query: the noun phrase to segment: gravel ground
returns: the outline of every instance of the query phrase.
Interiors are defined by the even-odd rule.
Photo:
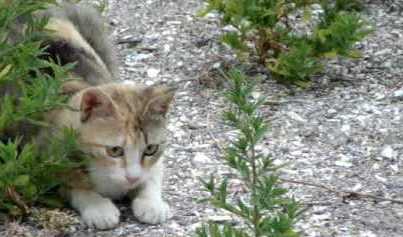
[[[315,79],[314,86],[307,91],[296,91],[266,79],[261,83],[256,94],[265,94],[278,103],[270,103],[263,108],[272,128],[260,149],[278,159],[278,163],[290,162],[281,175],[285,178],[318,184],[322,184],[337,190],[347,190],[395,199],[403,199],[403,20],[400,0],[390,1],[369,2],[364,13],[376,28],[373,34],[357,46],[363,53],[363,58],[357,61],[345,60],[336,60],[329,63],[325,74]],[[23,224],[9,224],[0,231],[0,236],[94,236],[191,236],[197,226],[204,220],[232,220],[228,214],[196,202],[204,194],[198,179],[212,173],[219,175],[228,175],[230,171],[220,161],[220,146],[233,136],[234,132],[222,124],[221,113],[226,107],[220,94],[223,87],[211,72],[223,62],[234,62],[234,57],[229,50],[218,43],[218,39],[223,29],[219,26],[217,16],[211,15],[203,19],[194,16],[203,5],[201,0],[109,0],[108,18],[112,26],[113,36],[117,43],[129,39],[132,43],[118,44],[122,79],[149,84],[163,82],[175,84],[179,87],[171,114],[169,127],[171,144],[166,153],[166,173],[164,197],[174,210],[174,217],[162,225],[154,226],[138,224],[123,201],[120,207],[124,213],[120,227],[109,231],[95,231],[78,224],[72,224],[64,231],[53,231],[49,228],[37,228],[38,224],[31,220]],[[305,204],[311,204],[298,225],[302,236],[321,237],[345,237],[349,236],[370,237],[403,237],[403,206],[388,201],[346,198],[320,188],[294,184],[289,185],[293,196]],[[76,215],[70,211],[65,211],[73,220],[77,221]],[[238,183],[231,183],[235,188]]]

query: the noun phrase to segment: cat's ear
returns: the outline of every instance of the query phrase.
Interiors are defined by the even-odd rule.
[[[88,121],[89,119],[98,118],[103,118],[107,117],[112,116],[117,112],[113,104],[111,99],[104,93],[100,90],[96,88],[89,88],[91,89],[86,89],[83,93],[81,100],[80,113],[81,111],[81,121],[84,122]]]
[[[144,95],[146,99],[143,115],[144,118],[153,120],[158,119],[165,118],[165,117],[174,98],[175,91],[176,89],[171,87],[165,86],[149,86],[144,91]]]

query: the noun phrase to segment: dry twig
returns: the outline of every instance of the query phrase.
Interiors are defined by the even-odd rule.
[[[339,196],[343,198],[343,200],[347,199],[356,198],[356,199],[363,198],[367,198],[380,201],[388,201],[392,203],[403,204],[403,200],[393,199],[381,197],[369,194],[361,193],[353,191],[343,190],[337,190],[333,188],[326,185],[307,182],[303,181],[281,178],[279,179],[283,182],[297,184],[315,187],[319,188],[324,189],[330,192],[335,193]]]

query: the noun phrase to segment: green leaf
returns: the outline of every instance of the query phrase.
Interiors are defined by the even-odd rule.
[[[348,55],[349,57],[354,58],[360,58],[362,57],[362,53],[358,50],[354,50],[354,49],[350,51]]]
[[[317,34],[318,39],[323,43],[327,42],[326,41],[327,36],[329,35],[329,31],[324,29],[319,29],[321,30],[318,30],[316,34]]]
[[[291,84],[295,84],[299,86],[306,86],[309,82],[309,78],[313,75],[321,71],[322,67],[318,60],[314,55],[313,48],[306,41],[302,40],[294,43],[296,44],[287,52],[280,54],[277,60],[274,65],[268,65],[270,69],[278,80],[282,82]]]
[[[325,52],[323,55],[324,57],[329,58],[336,58],[338,54],[337,55],[337,51],[331,51],[329,52]]]
[[[230,33],[226,33],[223,37],[222,35],[221,41],[226,44],[230,46],[230,47],[240,51],[245,51],[248,49],[246,45],[241,40],[239,35],[235,32],[228,32]]]
[[[200,180],[206,190],[207,190],[213,194],[214,194],[215,190],[215,185],[214,176],[212,175],[210,175],[210,177],[209,181],[204,181],[206,180],[200,179]]]
[[[0,72],[0,81],[4,79],[5,77],[10,71],[12,67],[12,65],[10,64],[6,65]]]
[[[30,177],[27,175],[20,175],[16,177],[14,181],[14,185],[18,187],[22,187],[28,185],[28,184],[30,181]]]
[[[305,7],[303,10],[303,18],[305,22],[309,22],[312,18],[312,12],[309,8]]]
[[[288,230],[283,233],[282,232],[282,237],[298,237],[300,236],[299,233],[291,229]]]
[[[14,142],[9,142],[6,144],[0,142],[0,160],[4,162],[5,163],[12,162],[16,160],[18,156],[18,151],[17,149],[19,142],[18,140]]]
[[[365,22],[358,13],[341,11],[339,12],[333,12],[331,17],[325,18],[315,31],[313,39],[311,42],[316,55],[321,56],[326,56],[327,53],[334,52],[338,55],[343,56],[350,56],[350,53],[356,43],[372,32],[372,31],[367,22]]]
[[[35,200],[37,196],[38,192],[38,189],[35,184],[30,184],[25,187],[24,188],[24,193],[28,199]]]

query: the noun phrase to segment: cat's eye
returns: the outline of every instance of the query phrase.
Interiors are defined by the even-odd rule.
[[[109,156],[114,157],[120,157],[124,156],[124,151],[123,147],[117,146],[110,146],[106,147],[106,152]]]
[[[158,150],[159,149],[159,145],[155,144],[149,144],[151,145],[147,145],[146,149],[145,149],[143,154],[146,156],[151,156],[155,154]]]

